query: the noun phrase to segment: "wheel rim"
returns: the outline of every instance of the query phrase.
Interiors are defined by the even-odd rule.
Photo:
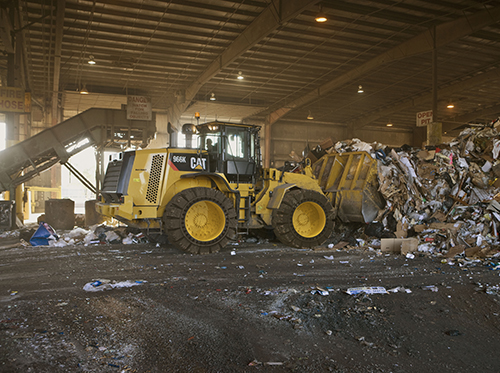
[[[216,203],[209,201],[200,201],[192,205],[188,210],[185,216],[185,226],[187,231],[194,239],[205,242],[214,240],[224,231],[225,225],[225,215],[223,209]]]
[[[294,212],[292,218],[293,227],[297,233],[303,237],[310,238],[314,237],[320,234],[324,228],[326,223],[326,215],[321,206],[313,202],[304,202],[297,207]]]

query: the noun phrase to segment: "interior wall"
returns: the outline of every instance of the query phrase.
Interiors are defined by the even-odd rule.
[[[345,125],[321,122],[317,122],[313,121],[296,122],[292,121],[279,121],[274,123],[271,129],[272,133],[271,148],[271,167],[282,167],[285,161],[292,161],[291,155],[292,151],[301,156],[306,147],[310,149],[315,147],[320,143],[331,138],[334,144],[339,141],[351,139],[346,137],[347,129]],[[356,138],[369,143],[378,142],[384,145],[393,146],[399,146],[412,143],[412,133],[408,131],[403,131],[396,128],[388,128],[387,130],[371,129],[365,129],[358,131]]]
[[[365,129],[358,133],[357,138],[365,142],[370,143],[377,142],[388,146],[392,146],[396,147],[405,144],[412,145],[413,137],[413,133],[408,131],[401,131],[393,127],[386,130],[370,129]]]

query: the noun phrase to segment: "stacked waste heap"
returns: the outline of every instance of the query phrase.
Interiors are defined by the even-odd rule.
[[[406,145],[398,148],[391,148],[378,143],[368,144],[357,139],[341,141],[326,149],[317,146],[312,152],[313,159],[319,157],[321,152],[334,152],[367,151],[378,160],[378,172],[379,190],[386,200],[385,210],[380,213],[377,220],[384,225],[386,231],[395,232],[394,222],[400,222],[397,232],[399,237],[415,236],[419,238],[418,251],[453,257],[457,255],[469,258],[499,257],[500,202],[500,134],[494,126],[500,124],[499,118],[488,126],[471,128],[465,130],[449,144],[418,149]],[[328,139],[324,144],[332,143]],[[391,232],[392,238],[397,236]]]

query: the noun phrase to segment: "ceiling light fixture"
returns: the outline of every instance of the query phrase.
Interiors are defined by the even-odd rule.
[[[244,78],[242,74],[242,71],[239,71],[238,74],[237,79],[239,80],[243,80]]]
[[[216,100],[215,93],[211,93],[210,101],[211,99],[211,101],[215,101]]]
[[[393,126],[392,121],[388,120],[390,121],[385,125],[388,127],[392,127]]]
[[[84,95],[88,95],[89,93],[88,89],[87,91],[85,84],[81,90],[80,89],[80,94]]]
[[[359,84],[357,93],[360,94],[364,92],[364,91],[361,84],[360,86]]]
[[[327,21],[328,19],[326,15],[322,12],[322,8],[320,4],[319,13],[316,15],[315,20],[318,23],[323,23]]]
[[[450,101],[447,106],[448,109],[453,109],[454,108],[454,104]]]
[[[96,63],[96,62],[93,55],[89,55],[89,57],[88,64],[93,65],[97,64]]]
[[[310,109],[307,117],[308,120],[313,120],[314,118],[312,115]]]

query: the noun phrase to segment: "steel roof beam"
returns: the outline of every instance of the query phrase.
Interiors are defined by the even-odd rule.
[[[289,105],[280,108],[276,110],[269,115],[268,121],[271,125],[292,110],[307,104],[323,96],[329,92],[357,79],[378,67],[389,62],[432,51],[433,45],[433,29],[429,29],[424,32],[409,40],[381,54],[331,81],[326,83],[305,95],[293,101]],[[478,12],[478,13],[435,26],[436,38],[436,45],[438,48],[468,35],[485,27],[496,23],[500,21],[500,6],[494,8]]]
[[[430,104],[432,100],[432,93],[429,92],[424,95],[406,100],[388,108],[383,109],[354,121],[352,122],[358,130],[379,119],[390,115],[401,110],[423,105],[426,104]],[[489,71],[475,76],[469,79],[461,81],[438,90],[438,96],[443,97],[450,97],[453,93],[465,91],[473,87],[477,86],[486,82],[500,79],[500,68],[496,68]]]
[[[105,15],[118,17],[122,19],[127,18],[133,19],[139,21],[150,21],[156,23],[158,22],[158,15],[166,14],[162,21],[168,24],[171,20],[173,23],[182,24],[174,18],[183,17],[188,17],[193,20],[205,21],[197,26],[197,22],[191,22],[189,26],[193,27],[206,28],[206,24],[210,21],[225,23],[229,20],[224,16],[215,16],[201,11],[205,8],[196,7],[196,13],[192,9],[186,11],[170,8],[168,9],[164,6],[151,9],[147,6],[143,7],[142,3],[126,2],[120,1],[119,8],[100,7],[96,7],[95,12],[96,16]],[[85,12],[91,13],[92,5],[89,1],[88,5],[84,3],[68,3],[67,8],[72,11]],[[126,9],[135,9],[142,10],[148,10],[158,14],[147,14],[145,11],[140,13],[127,11]],[[248,22],[236,18],[228,23],[243,25],[247,24]],[[230,12],[233,8],[226,8],[222,13]],[[246,14],[251,17],[255,16],[255,12]],[[105,18],[102,22],[106,22]]]
[[[442,121],[442,128],[443,132],[450,132],[467,123],[479,117],[483,117],[487,116],[496,115],[500,110],[500,104],[484,108],[480,110],[464,114],[453,118],[453,121]]]
[[[319,0],[273,0],[262,12],[232,43],[224,52],[220,54],[190,86],[185,90],[185,102],[181,104],[174,104],[171,110],[171,117],[178,118],[183,113],[202,86],[240,56],[246,51],[256,44],[270,33],[302,12],[307,8],[319,2]]]

